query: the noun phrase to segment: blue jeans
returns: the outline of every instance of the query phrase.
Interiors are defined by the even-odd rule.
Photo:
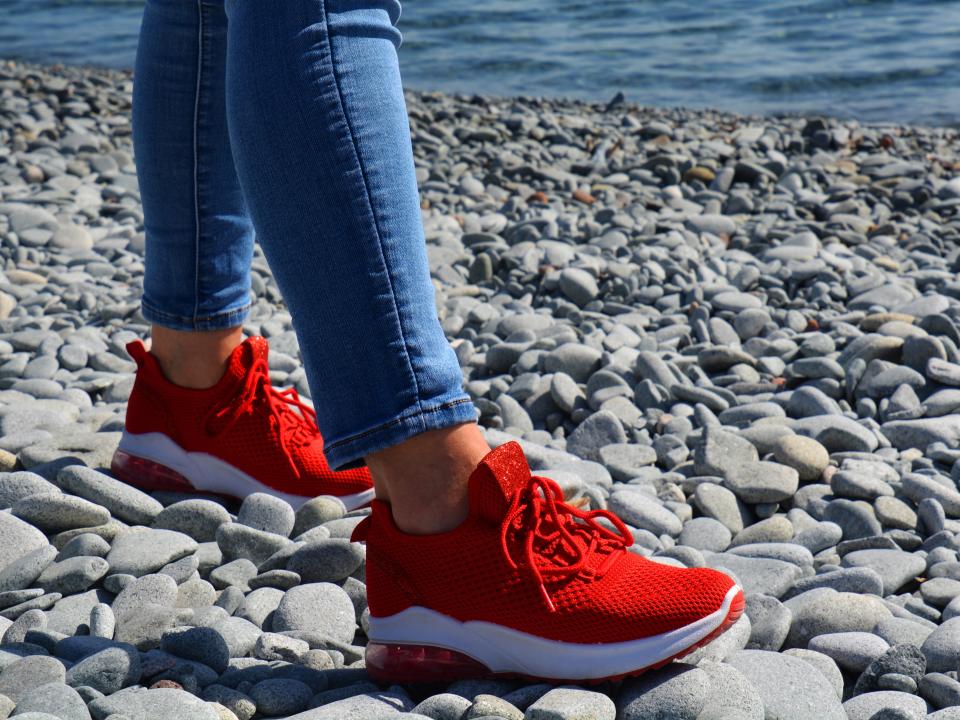
[[[145,218],[146,254],[142,313],[150,323],[181,330],[210,330],[242,325],[250,307],[250,267],[254,237],[260,242],[293,319],[329,463],[335,470],[424,431],[476,420],[476,410],[462,388],[461,368],[439,325],[429,272],[407,113],[398,65],[400,3],[395,0],[147,0],[134,73],[133,138]]]

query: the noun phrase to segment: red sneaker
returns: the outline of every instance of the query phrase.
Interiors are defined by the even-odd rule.
[[[468,677],[515,676],[536,680],[594,682],[636,675],[687,654],[727,630],[745,609],[742,590],[728,576],[710,569],[685,569],[659,564],[625,550],[634,540],[621,520],[608,511],[582,511],[564,502],[561,488],[551,479],[531,475],[519,443],[509,442],[487,454],[469,479],[469,516],[457,529],[435,535],[409,535],[395,527],[388,503],[372,500],[372,513],[357,526],[351,539],[367,541],[366,579],[370,614],[366,667],[371,676],[386,683],[445,682]],[[616,532],[602,526],[596,519],[611,520]]]
[[[223,378],[212,388],[199,390],[180,387],[166,380],[156,359],[138,339],[125,347],[139,367],[128,404],[125,429],[110,467],[117,478],[146,490],[202,491],[241,499],[254,492],[265,492],[284,499],[295,508],[316,495],[337,495],[349,510],[365,505],[375,496],[368,468],[332,471],[323,456],[323,441],[316,424],[314,410],[302,401],[294,388],[279,391],[271,386],[267,360],[269,348],[265,338],[251,336],[232,352]]]

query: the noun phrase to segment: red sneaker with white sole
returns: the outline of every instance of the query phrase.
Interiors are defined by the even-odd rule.
[[[125,347],[138,366],[136,378],[128,403],[125,428],[110,467],[117,478],[142,489],[210,493],[241,499],[254,492],[265,492],[284,499],[296,508],[317,495],[337,495],[349,510],[366,505],[375,495],[368,468],[331,471],[323,453],[323,441],[315,422],[315,413],[292,388],[280,391],[271,386],[267,359],[269,350],[266,338],[250,337],[232,352],[225,374],[214,387],[200,390],[181,387],[166,380],[157,360],[138,339]]]
[[[453,531],[430,535],[409,535],[396,528],[387,502],[372,500],[372,513],[356,527],[352,539],[367,542],[366,580],[370,613],[366,668],[371,677],[384,682],[445,682],[468,677],[509,676],[551,681],[596,682],[635,675],[685,655],[728,629],[745,609],[742,590],[725,574],[706,568],[685,569],[656,563],[626,550],[634,540],[621,520],[607,510],[582,511],[564,502],[561,488],[551,479],[531,475],[519,443],[509,442],[487,454],[469,478],[469,517]],[[599,517],[614,523],[615,532],[597,522]]]

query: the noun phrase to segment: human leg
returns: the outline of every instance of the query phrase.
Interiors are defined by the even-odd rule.
[[[224,371],[229,353],[240,343],[240,328],[249,310],[250,267],[254,235],[232,160],[226,126],[224,77],[226,42],[226,18],[221,1],[151,0],[145,4],[135,65],[133,107],[133,138],[147,234],[142,314],[160,330],[153,333],[153,349],[170,380],[189,387],[211,387]]]
[[[153,324],[151,352],[139,341],[127,346],[139,369],[128,404],[125,430],[112,465],[117,477],[149,489],[204,490],[239,497],[258,491],[279,495],[295,505],[322,493],[340,496],[349,508],[366,503],[373,495],[369,473],[364,467],[336,474],[326,464],[312,412],[293,390],[279,391],[271,387],[265,339],[256,337],[243,341],[241,325],[248,315],[253,229],[235,171],[226,123],[225,78],[227,23],[222,0],[148,0],[144,10],[134,76],[133,137],[145,217],[146,257],[142,313]]]
[[[331,465],[336,467],[403,442],[425,431],[473,422],[477,413],[462,388],[460,367],[439,326],[428,267],[409,128],[397,61],[399,3],[394,0],[296,0],[279,4],[262,0],[228,1],[229,31],[227,67],[228,124],[240,179],[259,238],[293,318]]]

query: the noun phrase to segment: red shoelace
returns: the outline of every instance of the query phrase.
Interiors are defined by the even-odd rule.
[[[591,575],[599,578],[634,541],[629,529],[617,516],[606,510],[584,511],[565,503],[562,490],[556,482],[548,478],[533,475],[525,487],[516,492],[501,527],[501,547],[512,568],[520,567],[510,551],[510,530],[519,538],[524,554],[524,566],[529,569],[549,610],[555,612],[556,608],[545,586],[545,576],[567,577],[576,574],[588,567],[589,560],[597,553],[609,553]],[[597,518],[606,518],[617,528],[615,532],[598,523]],[[569,563],[558,563],[564,553],[573,558]]]
[[[279,436],[280,445],[295,476],[300,480],[300,470],[293,456],[293,449],[312,442],[319,436],[315,411],[301,400],[295,388],[291,387],[284,390],[278,390],[271,385],[268,362],[265,358],[257,358],[248,370],[239,398],[232,397],[224,403],[211,409],[204,421],[204,427],[212,437],[228,431],[242,416],[253,411],[257,401],[267,402],[269,414]],[[211,420],[217,425],[211,428]]]

